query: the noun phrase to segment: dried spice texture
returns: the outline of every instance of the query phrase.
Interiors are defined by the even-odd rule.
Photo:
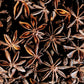
[[[0,0],[0,84],[84,84],[84,0]]]

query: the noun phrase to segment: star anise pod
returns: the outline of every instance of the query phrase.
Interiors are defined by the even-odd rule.
[[[15,20],[21,15],[23,10],[24,10],[24,14],[27,18],[29,16],[30,12],[31,11],[29,10],[34,8],[30,5],[33,3],[28,0],[15,0],[16,2],[15,6],[14,7],[14,18]],[[21,3],[21,8],[20,6]],[[30,9],[29,9],[29,8],[30,8]]]
[[[84,42],[81,46],[77,46],[73,41],[72,44],[74,46],[68,46],[64,45],[64,49],[71,50],[73,50],[71,52],[67,54],[68,59],[69,58],[72,58],[75,52],[78,52],[78,58],[80,56],[80,52],[84,53]]]
[[[11,38],[6,34],[4,34],[4,38],[6,42],[6,43],[2,41],[0,41],[0,45],[3,45],[7,47],[1,49],[1,50],[5,50],[9,48],[10,48],[10,51],[12,47],[13,51],[16,50],[20,50],[19,42],[20,44],[23,40],[18,41],[17,38],[17,30],[16,30],[13,36],[13,37],[12,41]]]
[[[55,64],[53,61],[53,58],[52,57],[48,51],[46,51],[49,57],[49,59],[50,63],[46,62],[43,62],[43,64],[47,66],[47,67],[40,70],[38,71],[41,72],[46,72],[46,74],[42,77],[42,81],[43,81],[48,78],[51,73],[52,75],[52,84],[55,84],[55,81],[59,80],[58,79],[58,74],[63,77],[66,78],[66,75],[60,70],[63,70],[71,67],[67,66],[60,66],[60,65],[62,61],[60,59],[56,60]],[[55,77],[56,79],[57,80],[54,79]]]
[[[36,7],[34,8],[40,10],[31,14],[35,16],[41,14],[40,19],[39,17],[39,22],[43,17],[44,15],[45,22],[48,22],[48,16],[49,12],[47,8],[46,7],[44,2],[40,1],[40,6],[35,4],[34,3],[33,7]]]
[[[7,50],[5,50],[5,54],[8,61],[4,60],[0,60],[0,65],[2,66],[6,66],[10,68],[8,69],[10,69],[14,68],[18,70],[18,71],[25,72],[25,70],[22,65],[23,64],[27,61],[25,60],[24,60],[17,62],[19,58],[19,54],[20,52],[19,51],[15,53],[14,57],[13,58],[12,60],[10,54]]]
[[[30,59],[25,66],[26,68],[31,66],[31,65],[35,63],[36,60],[39,64],[42,64],[42,62],[41,58],[43,55],[40,50],[38,53],[39,45],[40,44],[36,44],[35,50],[34,51],[26,45],[24,45],[25,48],[28,54],[32,56],[25,56],[21,58],[30,58]]]
[[[62,31],[64,27],[64,23],[61,28],[59,27],[54,30],[53,31],[53,27],[51,23],[51,29],[49,25],[49,33],[47,32],[44,34],[48,37],[43,39],[45,40],[43,41],[47,41],[44,46],[45,51],[44,49],[45,52],[50,46],[51,44],[53,49],[58,55],[58,51],[57,44],[59,44],[60,46],[61,42],[62,42],[66,41],[64,39],[60,39],[64,36],[59,36]]]
[[[23,33],[20,37],[21,38],[30,38],[31,41],[31,37],[32,39],[33,37],[36,44],[38,42],[39,44],[40,39],[43,39],[42,35],[43,37],[44,35],[44,33],[39,30],[43,30],[46,26],[48,24],[43,24],[39,26],[37,26],[37,22],[36,18],[32,16],[31,22],[31,26],[29,23],[20,21],[19,23],[20,23],[23,28],[27,29],[27,31]]]
[[[84,20],[84,16],[82,16],[84,13],[84,12],[83,10],[80,14],[80,9],[83,8],[84,4],[82,4],[79,8],[79,2],[77,2],[77,16],[71,9],[70,12],[75,19],[72,23],[71,22],[67,28],[69,28],[73,27],[74,24],[76,24],[76,31],[80,30],[79,29],[79,25],[84,25],[84,22],[81,20]]]

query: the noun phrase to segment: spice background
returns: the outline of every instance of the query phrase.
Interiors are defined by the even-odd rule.
[[[84,84],[84,0],[0,0],[0,84]]]

